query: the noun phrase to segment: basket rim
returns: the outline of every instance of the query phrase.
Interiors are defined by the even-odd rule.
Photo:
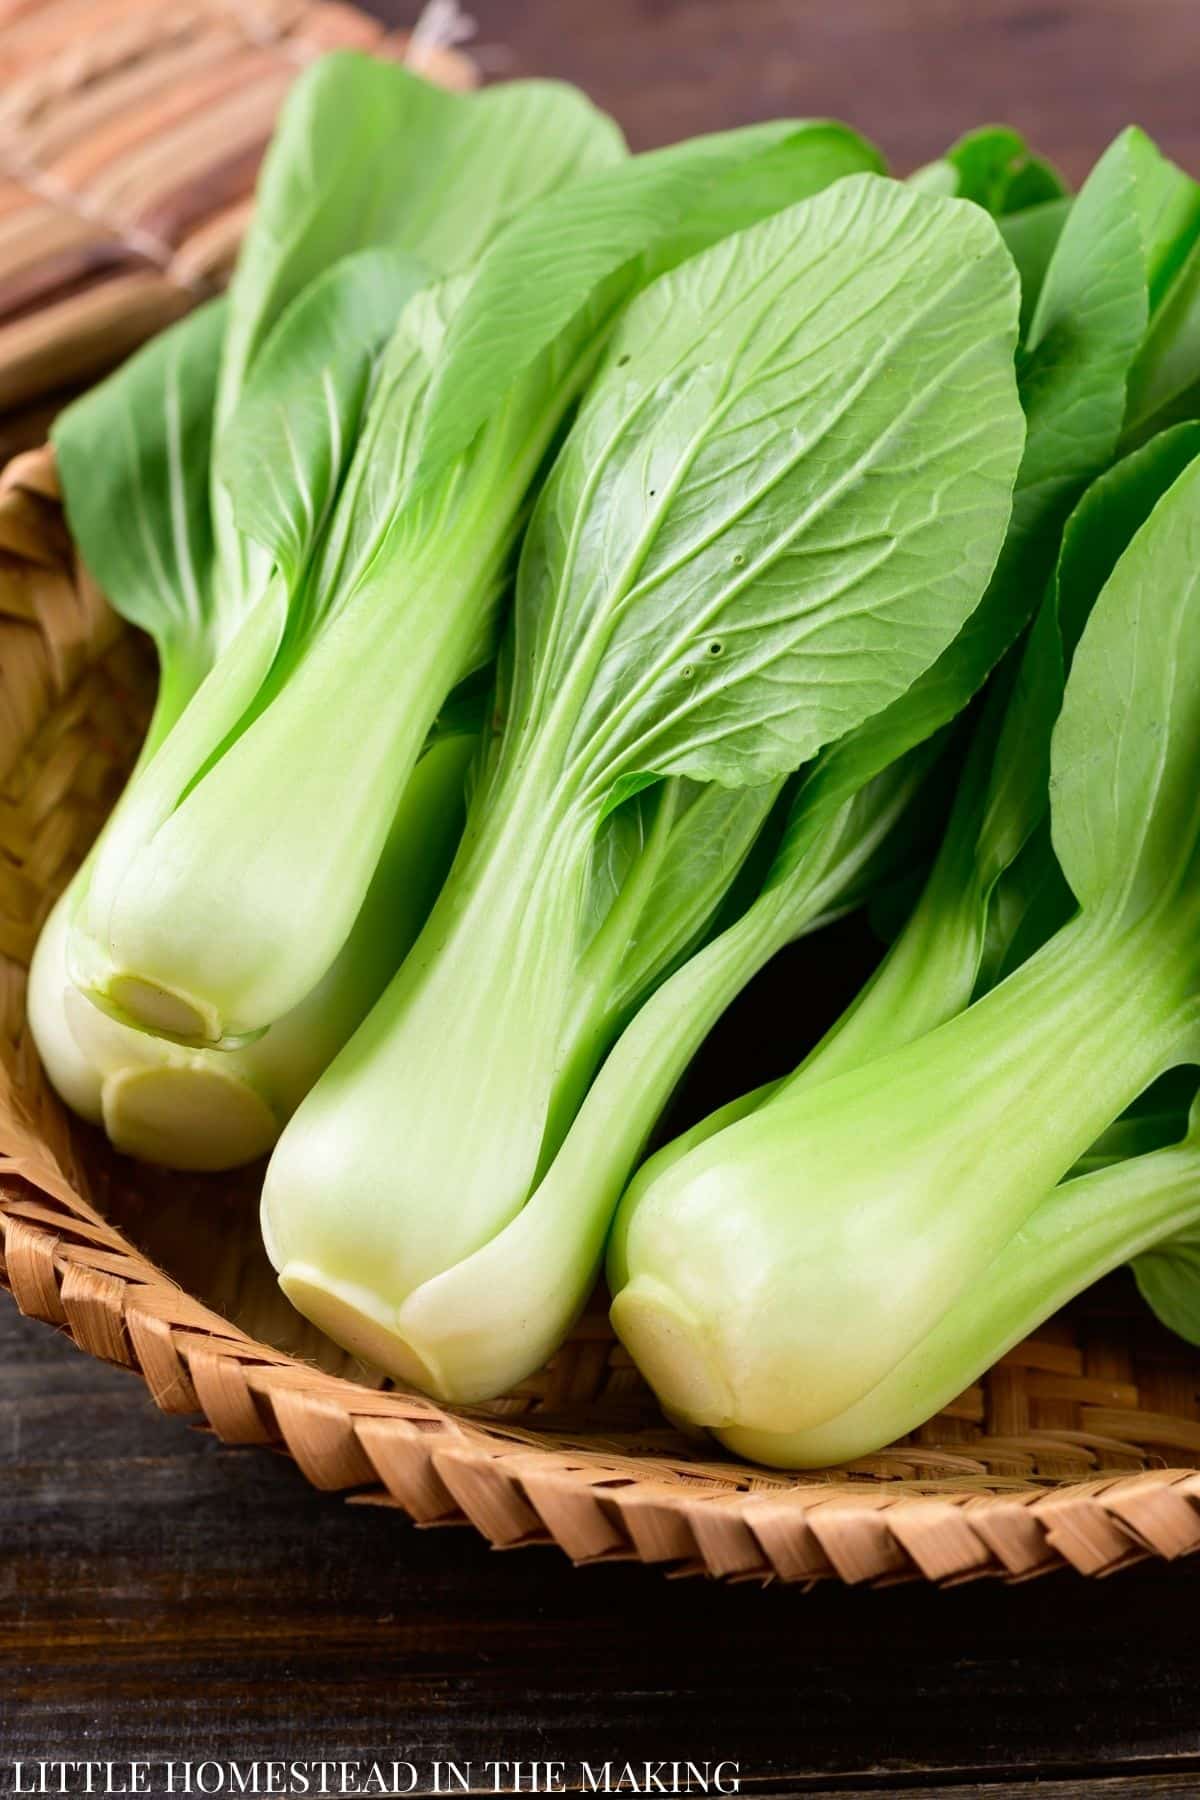
[[[555,1542],[576,1564],[631,1559],[729,1578],[883,1586],[914,1578],[945,1586],[988,1575],[1018,1582],[1068,1566],[1085,1575],[1106,1574],[1152,1557],[1171,1560],[1200,1548],[1200,1470],[1167,1467],[1047,1486],[1024,1481],[968,1483],[969,1458],[946,1457],[942,1480],[867,1481],[833,1475],[799,1479],[719,1461],[663,1465],[607,1450],[602,1439],[567,1449],[518,1424],[473,1419],[413,1393],[375,1390],[261,1343],[192,1297],[76,1195],[49,1193],[20,1174],[11,1156],[0,1164],[0,1279],[22,1313],[62,1329],[84,1353],[139,1374],[161,1411],[202,1418],[225,1444],[283,1447],[313,1486],[365,1503],[397,1507],[420,1525],[470,1523],[497,1549]]]

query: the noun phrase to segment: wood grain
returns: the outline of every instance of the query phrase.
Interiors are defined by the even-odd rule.
[[[868,1595],[829,1585],[811,1592],[666,1581],[656,1572],[614,1564],[573,1572],[556,1551],[493,1554],[469,1531],[418,1532],[396,1516],[315,1494],[287,1461],[256,1450],[232,1451],[155,1412],[141,1384],[88,1358],[4,1306],[0,1323],[0,1762],[20,1756],[221,1757],[406,1755],[414,1760],[734,1758],[749,1792],[887,1792],[931,1782],[1010,1784],[1036,1772],[1065,1782],[1050,1793],[1076,1793],[1087,1770],[1131,1777],[1172,1776],[1163,1795],[1200,1788],[1200,1642],[1194,1628],[1200,1565],[1144,1569],[1105,1583],[1060,1576],[1013,1590],[980,1583],[942,1594],[911,1586]]]
[[[902,170],[931,158],[955,135],[985,121],[1010,120],[1077,179],[1112,135],[1131,120],[1150,130],[1170,153],[1200,168],[1200,112],[1195,103],[1195,74],[1200,55],[1200,6],[1189,0],[760,0],[469,0],[484,68],[500,74],[551,74],[579,82],[621,121],[636,148],[773,115],[831,115],[847,119],[876,139]],[[373,0],[370,10],[394,25],[411,23],[417,9],[411,0]]]

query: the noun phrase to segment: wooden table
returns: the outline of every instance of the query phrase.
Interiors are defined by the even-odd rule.
[[[1193,0],[463,0],[479,26],[477,42],[488,70],[503,75],[552,74],[578,82],[622,122],[635,148],[770,116],[831,116],[846,119],[875,139],[902,172],[938,154],[952,137],[983,122],[1011,121],[1078,180],[1110,137],[1132,120],[1150,131],[1166,150],[1200,171],[1200,110],[1195,99],[1200,53],[1200,9]],[[413,18],[413,0],[370,0],[369,10],[397,22]]]
[[[420,1533],[396,1515],[313,1493],[288,1461],[259,1450],[231,1450],[158,1412],[134,1378],[96,1364],[4,1303],[0,1326],[0,1766],[13,1757],[403,1759],[563,1761],[736,1760],[747,1793],[977,1792],[999,1800],[1039,1775],[1039,1795],[1195,1795],[1200,1789],[1200,1564],[1145,1567],[1103,1583],[1056,1575],[1013,1590],[982,1583],[942,1593],[911,1585],[873,1594],[829,1586],[809,1592],[672,1580],[641,1566],[609,1565],[574,1571],[555,1548],[493,1553],[467,1528]]]
[[[93,1363],[0,1300],[0,1793],[16,1758],[405,1760],[470,1762],[562,1759],[570,1786],[582,1761],[734,1760],[746,1792],[1013,1794],[1040,1777],[1042,1794],[1193,1795],[1200,1791],[1200,1566],[1149,1566],[1100,1584],[1060,1575],[1014,1590],[982,1584],[943,1594],[909,1586],[885,1593],[716,1587],[621,1565],[574,1572],[554,1550],[492,1554],[468,1530],[419,1534],[396,1516],[313,1494],[285,1459],[226,1448],[158,1415],[138,1383]],[[986,118],[1010,118],[1077,177],[1113,130],[1134,117],[1200,170],[1200,7],[1192,0],[474,0],[483,54],[494,73],[555,73],[582,82],[623,120],[635,145],[775,113],[842,115],[875,135],[902,168],[932,156],[955,133]],[[415,10],[398,2],[378,9],[401,23]]]

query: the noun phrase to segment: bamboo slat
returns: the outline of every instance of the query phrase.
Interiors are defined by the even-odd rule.
[[[141,0],[10,0],[0,8],[0,412],[0,448],[6,453],[40,441],[48,407],[105,371],[139,343],[219,288],[230,270],[261,158],[284,94],[304,63],[332,48],[351,47],[404,57],[448,85],[467,86],[475,79],[471,64],[452,50],[416,48],[338,0],[175,0],[165,9]]]

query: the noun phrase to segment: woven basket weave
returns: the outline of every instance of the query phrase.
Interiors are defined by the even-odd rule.
[[[98,1134],[70,1119],[46,1084],[24,1026],[24,975],[40,923],[90,843],[132,762],[153,694],[154,662],[142,640],[117,621],[77,563],[62,516],[49,452],[19,454],[0,476],[0,1274],[22,1311],[66,1330],[85,1352],[138,1372],[164,1411],[202,1415],[226,1443],[283,1445],[315,1485],[402,1510],[423,1524],[470,1522],[497,1546],[556,1541],[576,1562],[627,1558],[730,1577],[884,1583],[919,1577],[944,1584],[986,1574],[1019,1580],[1068,1564],[1089,1575],[1200,1546],[1200,1359],[1154,1324],[1124,1279],[1108,1283],[1038,1333],[910,1440],[838,1471],[793,1478],[710,1458],[669,1430],[596,1306],[548,1368],[498,1404],[457,1414],[380,1384],[302,1321],[280,1296],[257,1237],[256,1177],[181,1177],[151,1172],[113,1156]],[[171,7],[169,31],[151,29],[145,0],[85,0],[106,27],[89,53],[70,32],[84,0],[0,0],[0,169],[10,155],[14,117],[45,126],[26,139],[23,197],[0,203],[0,389],[5,400],[39,398],[47,380],[79,380],[184,309],[228,268],[269,121],[299,60],[334,41],[383,44],[376,29],[347,8],[263,0],[248,13],[217,4]],[[72,203],[94,238],[82,287],[30,259],[26,290],[46,303],[6,320],[2,298],[20,290],[4,220],[29,209],[31,238],[52,259],[43,180],[72,144],[82,182]],[[211,180],[214,117],[232,69],[257,112],[243,117],[237,178]],[[172,142],[185,114],[182,80],[205,127],[190,175],[150,148]],[[160,218],[163,251],[132,268],[93,244],[122,243],[151,216]],[[94,153],[106,130],[116,158]],[[148,179],[163,210],[149,214]]]

